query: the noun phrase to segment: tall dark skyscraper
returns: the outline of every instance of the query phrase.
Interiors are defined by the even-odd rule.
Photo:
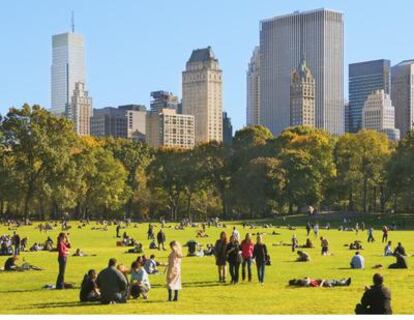
[[[378,60],[368,61],[350,64],[349,69],[349,132],[356,132],[362,128],[362,113],[363,107],[368,95],[377,90],[384,90],[384,94],[390,94],[391,83],[390,64],[389,60],[382,59]]]

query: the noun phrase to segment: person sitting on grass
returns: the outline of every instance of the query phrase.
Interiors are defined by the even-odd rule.
[[[314,247],[312,241],[308,238],[307,237],[305,244],[301,247],[304,248],[312,248]]]
[[[350,250],[363,250],[363,248],[361,242],[362,241],[356,240],[350,244],[349,247]]]
[[[394,251],[393,255],[399,254],[403,256],[407,256],[406,252],[404,247],[403,247],[401,242],[398,242],[398,244]]]
[[[361,303],[356,305],[355,312],[357,314],[392,314],[391,301],[391,293],[389,289],[383,286],[384,279],[380,274],[376,273],[373,277],[373,281],[374,285],[369,288],[366,286],[365,291],[361,299]]]
[[[30,251],[34,252],[43,250],[43,247],[36,242],[30,247],[29,251]]]
[[[289,280],[289,286],[302,287],[328,287],[345,286],[349,286],[351,283],[351,278],[338,280],[332,279],[333,280],[321,279],[313,279],[309,277],[306,277],[302,279],[295,279]]]
[[[88,302],[99,301],[100,299],[100,294],[97,283],[96,282],[97,275],[95,270],[91,268],[88,272],[84,277],[81,285],[80,296],[80,301],[83,302]]]
[[[155,241],[156,240],[152,240],[149,245],[149,249],[158,249],[158,247]]]
[[[307,253],[303,251],[298,250],[297,253],[298,256],[296,260],[298,262],[307,262],[311,261],[311,259],[308,253]]]
[[[159,273],[159,270],[157,268],[157,266],[161,265],[155,260],[155,256],[156,255],[152,254],[149,259],[144,262],[144,267],[145,271],[149,274],[155,274]]]
[[[407,260],[405,256],[399,253],[397,253],[395,254],[396,260],[396,262],[388,266],[390,267],[387,268],[392,269],[407,269],[408,267],[408,265]]]
[[[127,252],[128,253],[135,253],[140,254],[144,253],[143,247],[142,243],[140,243],[136,242],[134,248],[129,249]]]
[[[197,250],[198,242],[197,242],[194,240],[189,240],[184,246],[184,247],[188,247],[188,252],[187,256],[197,256]]]
[[[392,256],[394,255],[392,249],[392,243],[393,242],[389,241],[388,242],[384,249],[384,256]]]
[[[102,270],[99,274],[96,281],[101,293],[101,302],[105,304],[114,303],[126,303],[127,291],[128,282],[123,273],[116,269],[117,259],[111,258],[108,263],[108,267]]]
[[[353,256],[351,260],[350,265],[352,269],[364,269],[365,267],[365,262],[364,257],[359,253],[361,252],[357,251],[354,256]]]
[[[7,259],[4,266],[4,270],[7,271],[19,271],[19,267],[16,264],[17,259],[18,261],[18,257],[16,256],[12,256]]]
[[[214,255],[214,248],[213,244],[207,244],[206,247],[207,248],[203,250],[204,257],[205,256],[210,256]]]
[[[137,261],[133,262],[131,266],[130,289],[130,295],[135,299],[137,299],[141,294],[144,299],[147,299],[149,290],[151,289],[150,284],[147,272],[145,270],[142,263],[141,264]]]

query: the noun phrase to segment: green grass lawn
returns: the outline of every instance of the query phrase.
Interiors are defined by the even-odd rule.
[[[357,237],[354,232],[342,232],[335,230],[321,230],[321,235],[328,237],[332,256],[320,256],[319,242],[311,235],[317,248],[305,250],[312,256],[312,263],[294,263],[296,256],[288,246],[271,246],[279,241],[290,242],[291,234],[296,233],[301,244],[306,240],[306,231],[302,226],[294,231],[285,228],[244,230],[240,224],[238,228],[243,237],[246,232],[266,232],[265,241],[271,254],[272,264],[266,268],[265,285],[261,286],[257,283],[255,266],[253,266],[254,278],[253,283],[241,283],[235,286],[218,284],[214,257],[185,257],[182,262],[183,289],[180,293],[180,301],[176,303],[167,302],[167,293],[164,274],[150,276],[152,287],[148,300],[132,300],[125,304],[110,305],[90,304],[80,304],[78,299],[79,289],[59,290],[41,289],[46,284],[55,284],[58,266],[56,252],[21,253],[26,261],[46,269],[42,271],[35,271],[8,273],[0,271],[0,313],[5,314],[177,314],[352,314],[356,303],[360,300],[365,285],[370,285],[375,270],[371,269],[376,263],[386,266],[394,261],[394,257],[382,257],[384,245],[380,242],[382,233],[377,229],[374,235],[377,241],[372,244],[366,244],[366,232],[360,232]],[[71,254],[78,247],[88,253],[96,254],[96,257],[69,257],[66,275],[66,282],[74,282],[78,288],[84,274],[89,268],[94,268],[98,271],[105,267],[109,258],[114,257],[129,267],[136,255],[123,253],[128,249],[124,247],[116,247],[115,226],[109,227],[109,231],[94,231],[90,230],[94,223],[83,230],[79,230],[76,223],[72,223],[71,235],[72,247]],[[385,276],[385,284],[392,290],[392,305],[394,313],[403,314],[414,314],[414,305],[410,304],[414,291],[414,272],[412,268],[405,270],[390,270],[386,269],[379,271]],[[331,278],[343,278],[352,277],[351,287],[329,288],[287,288],[288,279],[305,276]],[[365,249],[362,253],[366,260],[366,270],[351,270],[347,268],[354,252],[343,246],[356,239],[362,240]],[[144,243],[146,256],[155,253],[160,261],[165,262],[169,252],[149,250],[146,238],[147,224],[140,224],[137,228],[131,227],[126,230],[129,235]],[[390,233],[389,239],[395,244],[399,241],[403,242],[409,254],[414,253],[414,231],[396,231]],[[184,243],[190,239],[195,239],[196,228],[187,228],[184,232],[166,228],[167,242],[174,239]],[[40,233],[33,226],[19,228],[20,236],[28,236],[30,245],[35,241],[44,241],[48,235],[44,232]],[[198,240],[203,243],[214,243],[222,229],[212,228],[206,230],[210,237]],[[55,230],[48,233],[54,240],[60,230]],[[230,234],[233,223],[228,223],[225,230]],[[0,227],[0,233],[12,233],[5,227]],[[414,262],[414,258],[408,257],[410,267]],[[274,229],[282,235],[270,235]],[[3,266],[6,257],[0,257],[0,262]]]

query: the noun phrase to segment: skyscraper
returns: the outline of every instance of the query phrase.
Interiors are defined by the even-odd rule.
[[[391,83],[392,85],[391,94],[393,105],[395,106],[396,126],[401,131],[401,137],[405,136],[407,132],[414,128],[414,60],[406,60],[392,67],[391,72]]]
[[[231,144],[233,139],[233,129],[230,116],[228,118],[227,112],[223,112],[223,143],[226,144]]]
[[[152,99],[150,105],[151,111],[156,112],[161,112],[162,109],[172,109],[177,110],[179,101],[177,96],[175,96],[170,92],[159,90],[161,91],[154,91],[150,94]]]
[[[302,57],[306,58],[307,63],[315,79],[316,90],[315,101],[315,119],[316,127],[325,129],[334,134],[342,134],[344,130],[344,96],[343,92],[344,62],[343,14],[335,11],[324,9],[318,9],[305,12],[298,12],[263,20],[260,24],[260,124],[267,126],[275,136],[290,125],[290,81],[291,70],[297,67]]]
[[[390,94],[391,85],[390,82],[390,61],[382,59],[381,60],[377,60],[354,63],[349,65],[349,102],[350,132],[356,132],[362,128],[362,109],[367,98],[373,91],[380,90],[384,90],[385,94]]]
[[[395,110],[391,102],[390,96],[383,91],[385,90],[376,90],[369,95],[366,100],[363,107],[362,118],[362,127],[366,129],[376,130],[377,131],[386,133],[389,139],[394,140],[394,141],[399,140],[400,135],[400,131],[395,128]]]
[[[189,115],[193,115],[195,119],[195,139],[196,143],[203,143],[211,141],[222,141],[223,137],[222,118],[222,71],[220,68],[219,63],[210,46],[206,48],[193,50],[192,54],[186,64],[186,69],[182,74],[182,94],[183,114]]]
[[[290,125],[292,126],[305,125],[315,127],[315,80],[309,68],[306,64],[306,60],[303,58],[297,68],[292,72],[290,92]]]
[[[72,121],[74,125],[74,129],[77,134],[82,135],[90,135],[90,124],[91,118],[93,114],[92,103],[92,98],[88,96],[88,91],[86,91],[84,83],[80,82],[77,82],[71,98],[71,103],[67,106],[66,111],[66,117]]]
[[[81,82],[85,84],[85,65],[84,44],[84,40],[82,36],[72,32],[60,34],[52,36],[52,55],[51,78],[51,111],[58,115],[63,115],[71,101],[71,97],[74,91],[76,82]]]
[[[248,65],[248,69],[246,75],[246,90],[247,94],[246,99],[246,125],[258,125],[260,117],[259,118],[260,102],[260,51],[259,46],[256,46],[253,52],[252,56]]]

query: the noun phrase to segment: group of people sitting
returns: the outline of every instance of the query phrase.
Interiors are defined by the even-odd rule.
[[[49,236],[44,243],[45,244],[42,244],[38,242],[34,242],[32,246],[30,247],[29,251],[35,252],[38,251],[55,251],[54,242]]]
[[[12,235],[9,235],[5,234],[1,236],[0,237],[0,255],[19,255],[21,251],[25,251],[26,249],[28,239],[26,237],[22,239],[20,237],[15,230]]]

